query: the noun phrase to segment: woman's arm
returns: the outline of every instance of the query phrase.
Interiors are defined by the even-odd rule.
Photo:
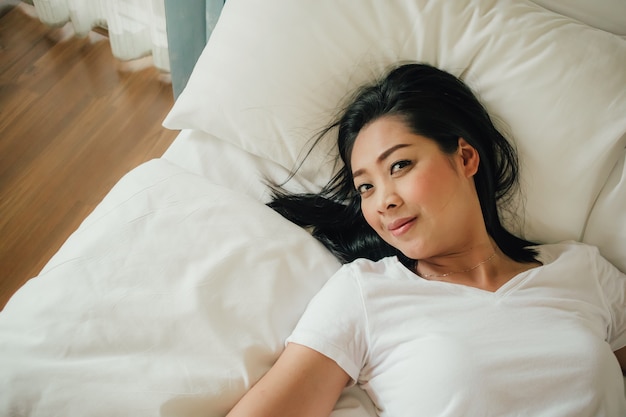
[[[231,411],[226,417],[278,417],[285,416],[314,417],[329,416],[341,393],[351,378],[332,360],[318,352],[298,344],[289,343],[276,363],[248,392]]]

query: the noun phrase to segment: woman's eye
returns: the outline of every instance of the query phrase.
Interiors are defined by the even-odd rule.
[[[395,162],[391,167],[391,173],[393,174],[411,165],[411,161],[406,160],[402,160],[402,161]]]
[[[372,185],[370,184],[362,184],[358,186],[357,185],[356,189],[358,193],[362,195],[363,194],[370,190],[372,187]]]

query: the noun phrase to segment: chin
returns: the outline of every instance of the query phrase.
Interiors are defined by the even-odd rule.
[[[407,258],[415,260],[422,259],[430,254],[429,247],[427,243],[417,239],[408,240],[400,240],[392,236],[387,236],[387,239],[383,238],[387,243],[402,253]]]
[[[413,248],[404,248],[396,246],[395,247],[406,257],[415,260],[423,259],[425,256],[426,251]]]

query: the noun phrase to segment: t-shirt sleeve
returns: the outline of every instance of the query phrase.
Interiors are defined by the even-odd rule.
[[[367,351],[367,323],[360,285],[354,275],[350,265],[345,265],[335,274],[329,280],[309,304],[293,332],[285,342],[303,345],[319,352],[333,360],[351,377],[353,385],[358,379],[359,373],[363,366]]]
[[[611,315],[611,322],[609,326],[607,340],[611,347],[614,351],[626,346],[626,275],[619,270],[607,260],[600,255],[596,248],[595,259],[595,263],[599,281],[605,301],[607,307]]]

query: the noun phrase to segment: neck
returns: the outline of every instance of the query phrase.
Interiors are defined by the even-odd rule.
[[[416,264],[415,271],[418,275],[427,280],[440,281],[473,287],[488,291],[494,292],[516,275],[529,269],[542,265],[538,262],[526,263],[516,262],[505,255],[496,247],[490,247],[491,251],[484,250],[471,256],[463,257],[463,262],[458,261],[450,262],[427,260],[421,260]]]
[[[438,278],[443,278],[455,275],[465,275],[477,270],[483,266],[494,261],[499,252],[490,245],[487,251],[478,249],[479,253],[475,255],[468,254],[460,255],[450,255],[456,258],[461,255],[462,259],[455,259],[454,262],[440,262],[432,260],[420,260],[416,265],[416,272],[425,279]]]
[[[417,272],[424,278],[431,278],[446,277],[455,274],[462,274],[470,272],[475,270],[481,266],[492,260],[496,257],[497,253],[494,249],[491,255],[473,266],[460,270],[451,270],[447,272],[441,273],[423,273]],[[419,268],[419,262],[418,265]]]

